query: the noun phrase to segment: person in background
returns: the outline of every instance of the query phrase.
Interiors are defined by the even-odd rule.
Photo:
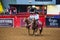
[[[7,8],[5,9],[5,13],[7,16],[10,12],[9,13],[9,8]]]
[[[17,9],[15,7],[11,7],[11,11],[13,15],[17,14]]]

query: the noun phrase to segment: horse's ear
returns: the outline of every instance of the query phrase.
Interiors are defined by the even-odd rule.
[[[26,18],[25,19],[24,17],[23,22],[25,22]]]

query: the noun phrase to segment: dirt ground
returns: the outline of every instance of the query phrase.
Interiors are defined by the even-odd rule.
[[[27,30],[26,28],[0,28],[0,40],[60,40],[60,28],[44,28],[42,34],[38,36],[28,35]],[[31,31],[31,32],[33,32]],[[33,34],[31,33],[31,34]]]

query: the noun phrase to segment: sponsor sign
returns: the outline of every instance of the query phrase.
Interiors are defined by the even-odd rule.
[[[58,27],[60,26],[60,18],[46,18],[46,26]]]
[[[0,18],[0,26],[3,27],[13,27],[13,23],[14,23],[12,18]]]

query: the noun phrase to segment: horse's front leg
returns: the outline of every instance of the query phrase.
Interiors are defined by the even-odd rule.
[[[35,35],[35,30],[33,30],[33,35]]]
[[[38,29],[35,29],[35,35],[39,34],[37,33]]]
[[[29,36],[30,34],[30,27],[28,25],[26,26]]]
[[[28,28],[28,33],[30,36],[30,28]]]
[[[33,31],[33,35],[36,35],[34,34],[38,35],[37,34],[38,29],[34,29]]]

